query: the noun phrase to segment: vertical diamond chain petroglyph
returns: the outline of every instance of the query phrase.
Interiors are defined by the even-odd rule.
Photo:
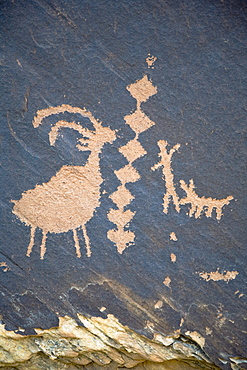
[[[136,214],[130,210],[125,210],[125,207],[135,198],[126,187],[127,183],[135,182],[139,180],[140,176],[136,169],[131,165],[135,160],[145,155],[147,153],[138,140],[139,134],[147,130],[155,124],[141,109],[141,104],[149,99],[153,95],[157,93],[157,89],[148,78],[146,74],[143,78],[128,86],[127,89],[135,100],[136,98],[136,110],[131,114],[124,117],[125,121],[136,134],[135,138],[127,143],[126,145],[119,148],[119,152],[124,155],[128,162],[125,166],[114,172],[121,183],[117,189],[110,197],[117,207],[117,209],[111,209],[108,214],[109,220],[115,224],[116,224],[117,228],[108,231],[108,238],[116,244],[118,252],[121,253],[130,245],[134,243],[135,235],[132,231],[126,229],[129,223]]]

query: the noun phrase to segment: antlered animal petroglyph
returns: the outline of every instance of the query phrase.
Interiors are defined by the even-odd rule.
[[[103,127],[102,124],[95,119],[92,114],[84,109],[76,108],[67,105],[63,105],[55,108],[50,108],[38,111],[33,123],[34,127],[38,126],[42,123],[42,119],[53,114],[68,112],[73,113],[78,113],[85,117],[89,118],[94,127],[95,131],[89,130],[74,122],[58,121],[52,128],[49,134],[50,145],[54,145],[60,130],[66,127],[77,131],[83,136],[78,141],[77,148],[80,150],[86,150],[91,152],[85,166],[64,166],[47,182],[23,193],[21,199],[14,202],[13,213],[23,222],[31,227],[30,242],[27,251],[27,256],[30,256],[34,244],[35,232],[37,228],[42,229],[43,234],[40,249],[40,256],[43,260],[46,250],[46,239],[48,233],[60,233],[72,230],[73,234],[77,257],[81,257],[79,242],[77,233],[77,229],[82,228],[84,236],[88,258],[91,254],[90,245],[90,241],[86,231],[86,223],[93,217],[95,210],[100,204],[100,186],[103,180],[101,176],[99,162],[100,160],[99,155],[104,144],[113,142],[116,137],[114,131],[107,127]]]
[[[174,201],[173,202],[176,210],[179,214],[182,205],[190,205],[189,212],[190,217],[194,216],[195,218],[199,218],[204,212],[207,217],[212,217],[213,211],[215,208],[216,212],[216,219],[220,220],[222,216],[222,210],[224,206],[229,204],[233,197],[229,196],[223,199],[220,199],[200,197],[196,194],[193,179],[190,180],[189,185],[186,184],[184,180],[180,180],[180,186],[186,193],[186,197],[179,199],[176,190],[174,183],[174,177],[172,169],[172,155],[180,148],[180,144],[177,144],[172,148],[168,151],[167,147],[168,145],[167,141],[161,140],[157,143],[160,149],[159,156],[161,160],[150,169],[155,170],[162,167],[163,177],[165,183],[166,191],[163,198],[163,211],[166,215],[168,212],[170,202]]]

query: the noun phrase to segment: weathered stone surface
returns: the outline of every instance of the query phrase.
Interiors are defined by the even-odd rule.
[[[0,140],[1,146],[0,311],[3,325],[1,334],[0,361],[2,367],[63,369],[133,366],[143,369],[212,366],[228,369],[246,368],[246,226],[245,172],[246,149],[244,143],[246,120],[246,3],[239,0],[209,1],[131,0],[70,0],[4,0],[0,3],[2,46],[0,60],[2,80]],[[76,332],[72,339],[61,331],[61,323],[67,320]],[[81,333],[87,334],[87,339],[80,342]],[[119,339],[123,329],[124,343]],[[58,345],[52,346],[54,336]]]
[[[42,368],[50,366],[55,369],[59,367],[66,369],[86,366],[91,363],[96,368],[104,366],[108,368],[132,368],[141,363],[145,363],[147,367],[152,369],[157,362],[162,368],[166,368],[166,364],[175,363],[183,363],[185,368],[192,368],[194,364],[197,368],[210,369],[218,369],[210,360],[200,348],[199,346],[177,333],[172,336],[165,337],[160,334],[154,335],[154,340],[150,340],[136,333],[125,326],[121,325],[117,319],[112,315],[108,315],[107,319],[97,317],[87,318],[78,314],[79,321],[83,327],[78,325],[75,320],[68,317],[60,318],[59,327],[45,330],[35,328],[36,336],[23,336],[10,331],[6,331],[2,325],[0,333],[1,357],[1,362],[0,366],[13,365],[21,369],[35,367]]]

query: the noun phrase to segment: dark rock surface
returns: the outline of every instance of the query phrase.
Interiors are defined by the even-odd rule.
[[[0,139],[1,145],[0,312],[6,330],[25,335],[36,335],[35,328],[47,329],[58,326],[58,318],[67,315],[80,323],[77,314],[106,318],[109,313],[138,334],[152,339],[156,332],[168,337],[179,330],[180,334],[197,342],[213,363],[223,369],[246,368],[246,304],[246,230],[244,221],[246,212],[245,182],[246,162],[245,132],[247,113],[246,100],[246,29],[247,7],[244,1],[222,1],[122,0],[70,0],[3,0],[0,5],[2,45],[0,60],[2,78]],[[100,162],[98,168],[103,182],[96,186],[96,174],[87,178],[92,187],[101,188],[100,205],[85,225],[91,246],[91,256],[86,255],[85,241],[82,230],[77,231],[82,257],[75,253],[73,232],[47,233],[46,252],[41,260],[42,229],[37,227],[32,253],[25,255],[30,239],[30,227],[20,218],[28,212],[26,205],[14,215],[12,200],[19,201],[25,192],[49,181],[64,166],[85,168],[90,152],[78,150],[79,132],[62,127],[54,146],[49,140],[49,132],[59,120],[73,121],[92,131],[92,121],[74,112],[47,116],[37,128],[32,123],[39,110],[63,105],[84,108],[116,134],[116,140],[106,143],[99,154]],[[135,132],[124,119],[136,110],[136,97],[125,88],[145,77],[158,91],[141,103],[141,110],[152,121],[153,126],[141,132],[137,138],[146,154],[129,163],[120,149],[135,138]],[[164,170],[170,168],[175,192],[180,200],[186,196],[179,180],[184,180],[187,185],[193,179],[199,199],[209,205],[217,199],[234,198],[222,207],[222,214],[218,219],[215,209],[207,214],[204,205],[199,218],[191,208],[197,204],[195,199],[176,210],[172,196],[166,214],[163,205],[163,197],[169,186]],[[124,226],[119,240],[130,237],[129,244],[119,249],[108,232],[117,228],[109,217],[110,209],[119,209],[110,196],[122,185],[132,194],[133,200],[126,203],[121,211],[129,210],[136,214]],[[151,170],[162,158],[158,144],[160,140],[167,141],[169,150],[179,143],[169,163],[155,170]],[[132,182],[119,180],[115,171],[129,164],[135,169],[140,178]],[[128,153],[139,152],[133,146]]]

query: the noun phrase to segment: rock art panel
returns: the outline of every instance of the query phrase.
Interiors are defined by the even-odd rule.
[[[74,122],[60,120],[50,129],[49,138],[50,145],[54,145],[60,132],[64,128],[69,128],[78,132],[82,137],[77,145],[78,150],[90,151],[90,155],[85,166],[64,166],[46,184],[38,185],[34,188],[23,193],[20,200],[13,200],[14,205],[13,212],[19,219],[31,228],[30,235],[30,242],[27,249],[27,257],[31,254],[34,244],[36,228],[40,228],[43,233],[40,249],[40,256],[43,260],[46,250],[47,233],[60,233],[72,230],[77,257],[81,257],[80,247],[77,232],[81,227],[87,250],[87,256],[91,257],[90,240],[86,231],[86,224],[93,216],[95,211],[100,205],[100,186],[103,180],[100,171],[100,153],[105,143],[112,143],[116,138],[115,132],[109,128],[105,127],[98,121],[87,110],[66,105],[44,109],[37,112],[32,124],[35,128],[42,124],[44,118],[66,112],[79,114],[83,117],[89,118],[93,125],[95,130],[91,131]],[[143,78],[128,86],[127,89],[136,101],[136,110],[131,114],[124,117],[126,123],[135,133],[135,138],[119,148],[119,152],[127,159],[128,164],[114,172],[121,184],[118,189],[109,196],[116,205],[118,209],[111,209],[108,213],[108,219],[115,224],[117,228],[108,231],[107,235],[110,240],[115,243],[120,254],[129,246],[134,244],[135,234],[131,231],[126,229],[136,213],[125,208],[135,198],[125,186],[125,184],[140,181],[140,176],[133,166],[133,162],[147,153],[138,140],[139,134],[149,129],[156,124],[141,110],[141,104],[147,101],[152,96],[157,93],[157,89],[145,74]],[[184,181],[180,179],[180,186],[187,193],[187,197],[179,199],[174,183],[174,177],[172,167],[172,156],[180,147],[180,143],[167,150],[168,142],[160,139],[157,143],[160,149],[160,161],[151,168],[154,171],[161,167],[166,189],[163,200],[163,212],[167,215],[170,202],[174,204],[176,211],[180,213],[180,206],[190,204],[189,217],[199,218],[205,211],[206,217],[212,217],[212,213],[215,208],[217,221],[221,219],[223,207],[233,199],[232,195],[220,200],[212,198],[199,197],[195,192],[195,187],[192,179],[187,187]],[[171,240],[177,241],[174,231],[170,236]],[[152,65],[156,59],[152,57]]]
[[[141,369],[174,366],[162,362],[174,361],[181,365],[183,361],[190,361],[195,368],[219,368],[223,370],[246,368],[246,331],[244,326],[246,314],[246,235],[245,167],[246,149],[244,142],[246,125],[245,84],[246,6],[242,0],[175,2],[169,0],[103,1],[22,0],[14,1],[2,0],[0,7],[0,28],[4,42],[0,57],[2,89],[0,105],[0,296],[1,334],[0,367],[59,369],[82,366],[87,370],[101,366],[113,369],[137,366]],[[173,358],[159,357],[162,351]],[[152,358],[152,347],[157,350]]]

